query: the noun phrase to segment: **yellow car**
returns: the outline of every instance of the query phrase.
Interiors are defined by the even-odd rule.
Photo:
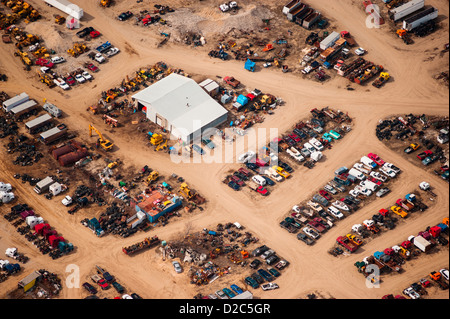
[[[282,168],[278,166],[273,166],[272,168],[280,175],[287,179],[288,178],[290,177],[290,174]]]
[[[408,215],[408,213],[404,211],[401,207],[396,206],[392,206],[391,209],[393,212],[403,218],[407,217]]]

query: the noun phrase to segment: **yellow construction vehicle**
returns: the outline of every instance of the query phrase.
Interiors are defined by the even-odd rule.
[[[29,58],[28,53],[24,52],[19,49],[14,54],[15,56],[19,56],[24,64],[28,66],[34,65],[31,59]]]
[[[99,136],[99,137],[97,141],[102,148],[106,151],[108,151],[112,149],[114,145],[113,143],[103,137],[101,133],[91,124],[89,126],[89,136],[92,137],[93,133],[91,132],[95,131]]]
[[[156,151],[165,150],[167,149],[167,141],[166,139],[164,143],[160,143],[156,148]]]
[[[112,3],[112,0],[101,0],[100,2],[100,6],[105,7],[110,7]]]
[[[74,57],[77,57],[83,53],[88,51],[88,50],[87,46],[81,43],[74,43],[73,48],[67,50],[68,53]]]
[[[146,182],[149,186],[152,183],[157,181],[159,177],[159,173],[156,171],[152,171],[148,176],[146,180]]]
[[[164,139],[162,135],[160,134],[156,134],[156,133],[152,135],[150,139],[150,143],[155,146],[158,146],[164,142]]]
[[[66,19],[66,18],[60,15],[55,15],[55,23],[61,25],[65,23]]]
[[[191,190],[187,184],[188,183],[182,183],[180,186],[180,191],[179,189],[180,194],[188,200],[192,199],[195,195],[195,193]]]
[[[54,82],[52,77],[47,74],[43,74],[38,71],[37,72],[37,73],[39,77],[41,82],[45,84],[51,88],[55,86],[56,86],[55,82]]]

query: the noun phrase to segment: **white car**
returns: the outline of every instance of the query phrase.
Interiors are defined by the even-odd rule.
[[[76,76],[75,74],[75,79],[78,83],[82,83],[86,82],[86,80],[81,74],[77,74]]]
[[[429,183],[424,181],[425,182],[421,182],[419,185],[420,189],[424,190],[425,191],[430,189],[430,185]]]
[[[356,55],[361,56],[365,54],[366,52],[364,48],[360,47],[356,49],[355,52]]]
[[[364,164],[360,163],[356,163],[352,166],[355,168],[359,170],[360,171],[365,174],[369,174],[370,172],[366,167]]]
[[[370,173],[370,176],[379,180],[383,182],[386,182],[388,178],[384,175],[378,172],[373,171],[373,172]]]
[[[221,4],[219,7],[222,12],[226,12],[230,10],[230,6],[228,4],[224,3],[225,4]]]
[[[356,191],[363,195],[367,196],[371,196],[373,192],[370,190],[360,185],[356,185],[354,189]]]
[[[410,287],[406,288],[403,292],[404,294],[408,296],[412,299],[420,299],[420,295],[415,291],[414,290],[412,287]]]
[[[443,277],[448,281],[449,279],[449,270],[447,269],[441,269],[440,272]]]
[[[105,52],[105,54],[107,57],[111,57],[115,55],[121,51],[118,48],[114,47]]]
[[[304,74],[309,74],[313,69],[313,67],[312,66],[308,66],[306,67],[300,71]]]
[[[276,283],[271,282],[261,285],[261,289],[264,291],[271,290],[279,288],[279,287]]]
[[[237,2],[233,1],[232,1],[228,4],[231,9],[235,8],[239,7],[238,6]]]
[[[304,233],[308,236],[313,239],[318,239],[320,236],[320,234],[319,234],[312,229],[313,228],[307,227],[305,227],[302,229]]]
[[[64,90],[69,90],[70,88],[70,87],[65,81],[60,78],[56,79],[54,81],[55,84]]]
[[[51,58],[51,62],[55,64],[62,63],[66,61],[65,58],[58,56],[53,57]]]
[[[123,296],[122,294],[122,299],[133,299],[130,295],[126,294],[124,294]]]
[[[382,173],[389,177],[393,178],[397,175],[396,174],[392,169],[385,167],[381,167],[380,170]]]
[[[300,213],[300,207],[298,205],[294,205],[296,206],[293,206],[292,210],[297,213]]]
[[[50,68],[43,66],[45,67],[41,67],[40,70],[43,74],[44,72],[44,74],[49,72],[50,70]]]
[[[72,198],[70,196],[66,196],[62,201],[62,204],[65,206],[69,206],[72,202]]]
[[[252,151],[248,151],[239,156],[238,161],[242,163],[245,163],[249,161],[256,156],[256,153]]]
[[[252,181],[261,186],[265,186],[267,182],[265,178],[260,175],[256,175],[252,177]]]
[[[345,217],[343,213],[341,212],[336,208],[332,206],[331,206],[329,207],[328,207],[327,211],[333,216],[339,219],[343,219]]]
[[[277,154],[272,152],[272,153],[269,154],[270,159],[272,163],[274,162],[278,162],[278,158],[279,159],[277,155]]]
[[[349,191],[349,194],[354,197],[356,197],[360,195],[359,191],[358,191],[354,189],[353,189]]]
[[[383,164],[383,167],[386,167],[392,170],[397,174],[402,171],[401,170],[401,169],[394,165],[394,164],[386,162],[386,163]]]
[[[97,62],[102,63],[106,61],[106,59],[101,53],[97,53],[94,58]]]
[[[87,71],[83,71],[81,75],[88,81],[92,79],[92,77]]]

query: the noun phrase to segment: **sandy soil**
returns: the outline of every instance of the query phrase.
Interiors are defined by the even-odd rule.
[[[25,91],[37,101],[45,98],[62,108],[66,115],[64,121],[88,141],[88,124],[92,122],[101,130],[107,130],[100,118],[86,112],[86,108],[97,101],[101,91],[114,86],[125,76],[146,65],[150,65],[162,60],[187,72],[212,76],[233,75],[249,87],[256,87],[281,97],[287,104],[258,127],[276,128],[282,133],[300,119],[307,117],[311,108],[329,106],[349,113],[354,118],[353,129],[338,145],[326,154],[326,162],[312,170],[303,170],[288,181],[280,184],[266,200],[252,200],[243,193],[236,193],[220,182],[225,174],[240,164],[173,164],[164,153],[156,153],[136,141],[135,134],[105,133],[117,146],[114,155],[137,167],[148,165],[167,175],[174,173],[182,176],[209,201],[204,212],[157,229],[153,233],[166,240],[176,239],[189,227],[196,230],[222,223],[238,221],[292,264],[277,281],[281,289],[270,292],[255,291],[255,296],[262,298],[304,298],[308,293],[317,292],[326,297],[368,299],[399,291],[435,270],[448,266],[448,248],[405,265],[405,273],[386,277],[379,289],[367,289],[363,278],[352,264],[374,251],[390,246],[448,216],[448,184],[436,176],[418,168],[398,153],[389,149],[375,137],[375,128],[379,120],[391,114],[421,114],[448,115],[448,88],[432,79],[432,75],[448,67],[448,53],[442,57],[437,54],[448,40],[448,2],[441,0],[427,1],[440,9],[442,29],[408,47],[395,37],[387,24],[378,30],[365,27],[366,15],[360,2],[315,0],[314,7],[330,18],[337,30],[348,30],[368,52],[367,58],[382,64],[394,77],[381,91],[369,86],[358,87],[353,91],[346,91],[347,80],[338,78],[322,84],[272,69],[249,74],[240,62],[209,59],[206,48],[180,46],[170,42],[164,47],[155,49],[161,38],[157,32],[114,20],[116,15],[127,8],[124,2],[108,9],[99,8],[96,1],[79,0],[78,4],[84,9],[86,18],[84,24],[93,26],[122,51],[101,68],[94,81],[67,92],[47,88],[37,80],[34,72],[26,73],[13,53],[13,47],[2,44],[0,48],[0,70],[8,75],[10,81],[1,83],[0,88],[12,95]],[[116,275],[124,286],[146,298],[192,298],[197,292],[186,276],[175,274],[170,263],[165,263],[152,251],[130,258],[122,253],[121,247],[138,241],[148,234],[138,234],[126,239],[112,237],[98,238],[79,223],[79,215],[69,216],[58,201],[48,201],[37,195],[26,184],[16,183],[6,162],[11,161],[1,149],[0,180],[13,183],[17,197],[30,205],[76,246],[75,253],[53,261],[47,256],[43,256],[5,221],[0,222],[1,236],[0,249],[15,245],[31,259],[21,274],[2,283],[2,294],[15,288],[18,280],[35,269],[46,268],[64,278],[68,275],[65,268],[71,264],[79,265],[82,279],[93,273],[94,265],[100,264]],[[391,195],[372,202],[363,209],[341,221],[312,247],[307,247],[278,226],[278,221],[296,204],[311,196],[316,188],[329,180],[337,167],[353,163],[362,155],[373,151],[404,170]],[[423,180],[430,181],[438,195],[435,208],[384,233],[351,256],[337,259],[326,253],[337,236],[376,211],[392,202]],[[81,298],[86,296],[84,289],[63,289],[62,298]],[[30,0],[50,20],[56,11]],[[174,8],[194,6],[193,1],[175,1],[165,1]],[[448,293],[435,290],[432,298],[449,298]],[[152,8],[154,2],[144,1],[137,9]],[[29,27],[44,33],[35,21]],[[224,287],[226,282],[218,280],[214,284]],[[205,9],[204,16],[217,16],[210,13]]]

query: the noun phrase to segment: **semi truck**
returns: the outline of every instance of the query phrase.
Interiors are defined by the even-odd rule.
[[[35,188],[34,186],[34,191],[38,194],[40,194],[49,190],[50,185],[54,184],[55,182],[52,177],[48,176],[36,184]]]
[[[438,17],[438,9],[434,8],[435,7],[431,7],[418,13],[408,18],[403,21],[403,29],[407,31],[411,31],[423,24]]]
[[[412,0],[396,8],[389,11],[389,18],[395,22],[417,11],[418,10],[423,8],[425,4],[425,0]]]

